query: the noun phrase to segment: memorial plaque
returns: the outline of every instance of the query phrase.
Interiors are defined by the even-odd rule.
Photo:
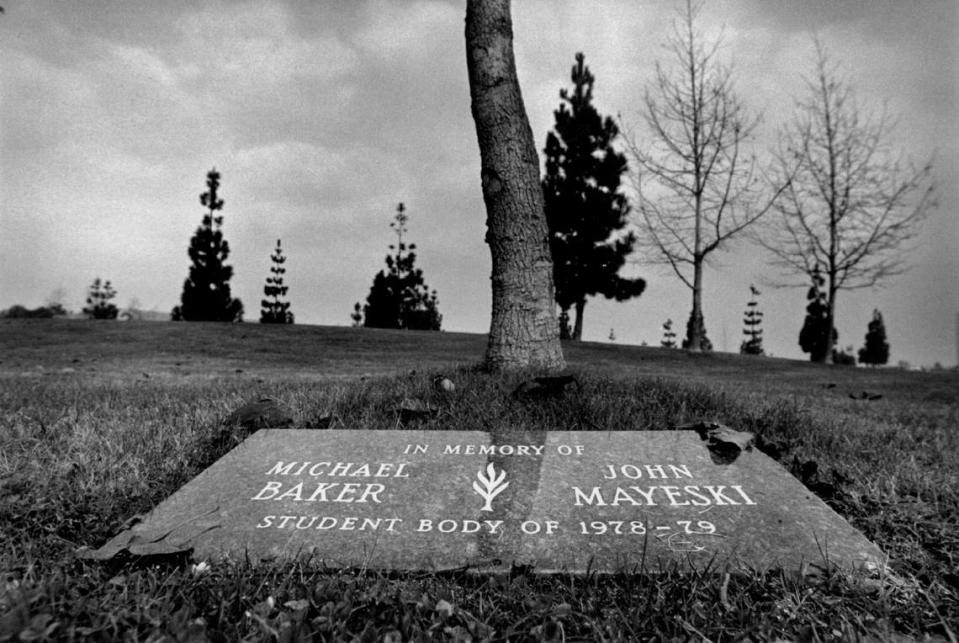
[[[93,554],[105,558],[125,549],[133,554],[192,549],[196,560],[289,559],[308,556],[316,566],[408,570],[474,569],[481,572],[507,570],[514,565],[528,565],[541,572],[652,572],[678,564],[685,568],[798,569],[804,564],[850,567],[883,563],[881,551],[775,462],[757,450],[746,450],[733,460],[716,458],[694,431],[576,432],[358,431],[260,430],[154,509],[146,518]]]

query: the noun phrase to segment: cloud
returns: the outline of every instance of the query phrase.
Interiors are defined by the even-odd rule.
[[[268,91],[272,85],[284,83],[294,79],[326,82],[340,78],[354,69],[359,59],[351,50],[340,42],[334,33],[317,33],[307,37],[295,31],[291,12],[283,3],[214,3],[183,14],[175,24],[181,39],[174,54],[185,75],[198,82],[226,82],[235,88],[251,92]]]
[[[439,52],[447,54],[453,41],[462,49],[463,9],[445,2],[429,1],[418,1],[406,3],[383,0],[361,3],[362,25],[352,36],[350,40],[358,49],[365,60],[396,65],[407,68],[426,64],[435,65],[437,61],[430,56]]]
[[[96,87],[86,75],[74,69],[60,67],[24,52],[12,51],[5,53],[4,65],[0,69],[4,95],[17,98],[0,101],[0,115],[3,125],[0,129],[4,149],[32,156],[58,146],[64,138],[80,134],[87,128],[86,117],[97,105]],[[3,165],[8,171],[16,168],[8,166],[10,154],[3,154]]]

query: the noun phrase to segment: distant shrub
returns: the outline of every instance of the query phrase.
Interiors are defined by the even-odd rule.
[[[14,305],[7,309],[0,311],[0,318],[53,318],[51,317],[66,315],[67,311],[59,304],[55,304],[48,306],[43,306],[33,309],[29,309],[21,305]]]
[[[833,364],[844,366],[855,366],[857,362],[852,346],[848,346],[845,351],[837,349],[833,351]]]

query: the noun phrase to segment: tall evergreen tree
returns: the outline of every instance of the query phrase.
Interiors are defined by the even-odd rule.
[[[877,308],[873,313],[872,319],[869,323],[867,333],[865,337],[865,344],[858,352],[860,363],[876,366],[888,363],[890,349],[886,335],[883,318]]]
[[[363,308],[363,326],[377,328],[421,330],[440,330],[442,317],[439,311],[436,291],[430,291],[424,282],[422,270],[415,267],[415,244],[407,244],[404,240],[408,218],[404,204],[400,203],[391,226],[397,236],[397,244],[388,246],[395,253],[386,256],[386,270],[382,270],[375,275],[366,304]],[[358,323],[358,303],[351,317]]]
[[[762,343],[762,336],[763,332],[761,327],[763,314],[758,307],[758,302],[757,297],[761,292],[752,285],[750,285],[750,291],[751,297],[744,314],[744,325],[743,334],[746,338],[742,343],[740,349],[741,354],[750,355],[763,355],[764,351]]]
[[[83,313],[90,319],[116,319],[118,315],[118,307],[110,301],[115,297],[116,293],[109,280],[102,282],[97,276],[89,289],[86,301],[87,306],[83,309]]]
[[[267,277],[264,289],[264,294],[268,299],[261,300],[261,323],[269,323],[290,324],[294,323],[294,314],[289,311],[290,303],[282,300],[289,288],[283,284],[283,276],[287,270],[283,265],[286,260],[281,247],[281,240],[277,239],[276,247],[271,257],[272,265],[270,269],[271,276]]]
[[[174,321],[242,321],[243,306],[240,300],[231,296],[229,281],[233,274],[233,268],[225,264],[229,251],[229,246],[222,233],[223,216],[215,214],[223,209],[224,201],[218,195],[220,174],[213,168],[208,172],[206,182],[208,190],[200,195],[200,204],[209,209],[191,240],[188,253],[192,263],[188,277],[185,281],[181,298],[181,304],[173,309],[171,316]]]
[[[810,353],[810,360],[814,362],[824,362],[826,355],[838,339],[838,332],[832,327],[826,293],[823,289],[826,281],[818,267],[811,272],[812,284],[807,294],[807,314],[799,336],[799,343],[803,352]],[[832,335],[832,341],[828,341],[830,331]]]
[[[358,301],[354,305],[354,309],[350,316],[352,323],[352,327],[359,327],[363,326],[363,309],[362,305]]]
[[[627,199],[619,191],[622,174],[627,171],[626,157],[615,150],[612,144],[620,132],[611,117],[602,118],[592,103],[594,77],[584,62],[584,55],[577,52],[571,72],[573,90],[560,89],[561,104],[554,114],[556,127],[547,135],[545,151],[546,170],[543,185],[557,302],[562,312],[568,314],[572,307],[575,311],[572,339],[581,339],[586,298],[598,294],[621,301],[638,296],[645,290],[645,280],[620,277],[618,273],[633,248],[635,237],[631,232],[623,232],[629,210]]]
[[[676,335],[672,327],[674,322],[670,319],[667,319],[662,326],[663,332],[663,338],[660,345],[665,348],[676,348]]]

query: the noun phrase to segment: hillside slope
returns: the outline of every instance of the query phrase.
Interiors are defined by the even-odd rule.
[[[478,365],[483,358],[486,336],[468,333],[397,331],[325,326],[200,323],[114,322],[56,319],[35,320],[0,320],[0,376],[38,376],[51,372],[95,372],[106,377],[153,376],[180,378],[217,376],[266,377],[277,372],[309,381],[450,369]],[[720,353],[694,354],[681,350],[585,342],[566,342],[563,347],[571,370],[613,376],[666,378],[761,394],[791,394],[844,397],[866,393],[903,401],[959,402],[959,375],[955,372],[907,372],[899,370],[824,366],[793,360]]]

